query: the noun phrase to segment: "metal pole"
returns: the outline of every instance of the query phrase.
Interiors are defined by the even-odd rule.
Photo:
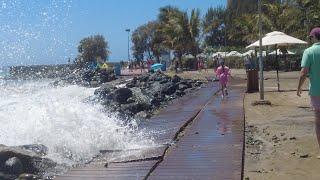
[[[130,32],[130,29],[126,29],[126,30],[128,33],[128,56],[129,68],[131,64],[132,67],[132,64],[130,58],[130,51],[129,48],[130,50],[129,45],[130,38],[129,40],[130,34],[129,36]]]
[[[264,100],[264,84],[263,80],[264,82],[263,73],[263,67],[262,50],[262,30],[261,13],[261,0],[259,0],[258,4],[259,18],[259,61],[260,77],[260,89],[259,87],[260,93],[260,100]]]

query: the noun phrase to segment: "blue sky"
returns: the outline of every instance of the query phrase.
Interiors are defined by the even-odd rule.
[[[168,5],[172,5],[184,10],[190,10],[193,8],[199,8],[203,16],[209,7],[225,6],[227,0],[0,0],[0,66],[4,66],[22,64],[47,64],[66,63],[68,58],[75,58],[77,54],[77,46],[79,41],[85,37],[96,34],[103,34],[108,41],[111,53],[109,61],[117,61],[127,59],[127,33],[125,29],[130,28],[132,31],[140,25],[157,18],[159,8]]]

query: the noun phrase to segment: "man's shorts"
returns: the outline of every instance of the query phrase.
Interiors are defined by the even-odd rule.
[[[315,111],[320,111],[320,96],[310,96],[311,100],[311,104],[313,107]]]

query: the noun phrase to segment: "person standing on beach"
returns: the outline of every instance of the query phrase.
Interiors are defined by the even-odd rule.
[[[250,61],[250,57],[251,56],[247,55],[244,57],[244,61],[245,69],[247,72],[251,67],[250,68],[251,62]]]
[[[231,71],[228,67],[224,65],[224,61],[221,61],[220,64],[221,65],[217,68],[216,75],[219,79],[219,80],[221,87],[222,97],[223,99],[225,95],[228,95],[227,86],[229,76],[231,76]]]
[[[304,51],[301,63],[301,70],[297,92],[297,96],[301,96],[302,89],[301,91],[301,89],[304,82],[307,77],[309,77],[310,82],[309,87],[309,94],[311,101],[311,105],[313,106],[315,113],[315,127],[318,143],[320,148],[320,27],[316,28],[312,29],[309,36],[310,40],[313,45]],[[318,157],[316,158],[320,159],[320,153]]]

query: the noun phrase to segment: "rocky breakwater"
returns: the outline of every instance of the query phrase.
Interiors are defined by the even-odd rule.
[[[128,81],[121,84],[115,85],[107,84],[103,84],[95,91],[95,95],[92,99],[98,101],[102,104],[108,109],[113,112],[118,112],[119,116],[124,119],[129,119],[133,117],[137,119],[145,119],[151,117],[154,112],[161,107],[165,106],[172,100],[182,96],[194,90],[195,90],[203,84],[203,82],[189,79],[183,79],[176,75],[171,77],[160,72],[151,74],[150,73],[138,76]]]
[[[49,159],[44,157],[47,153],[48,149],[44,145],[36,144],[32,144],[34,145],[29,145],[9,147],[4,145],[0,145],[0,179],[15,179],[19,177],[21,179],[38,179],[43,178],[50,174],[50,172],[55,173],[57,167],[56,163]]]
[[[90,87],[96,87],[104,83],[112,81],[116,79],[113,69],[103,69],[89,70],[78,68],[76,69],[75,69],[70,73],[64,77],[61,78],[53,83],[53,85],[58,86],[56,85],[75,84]]]

